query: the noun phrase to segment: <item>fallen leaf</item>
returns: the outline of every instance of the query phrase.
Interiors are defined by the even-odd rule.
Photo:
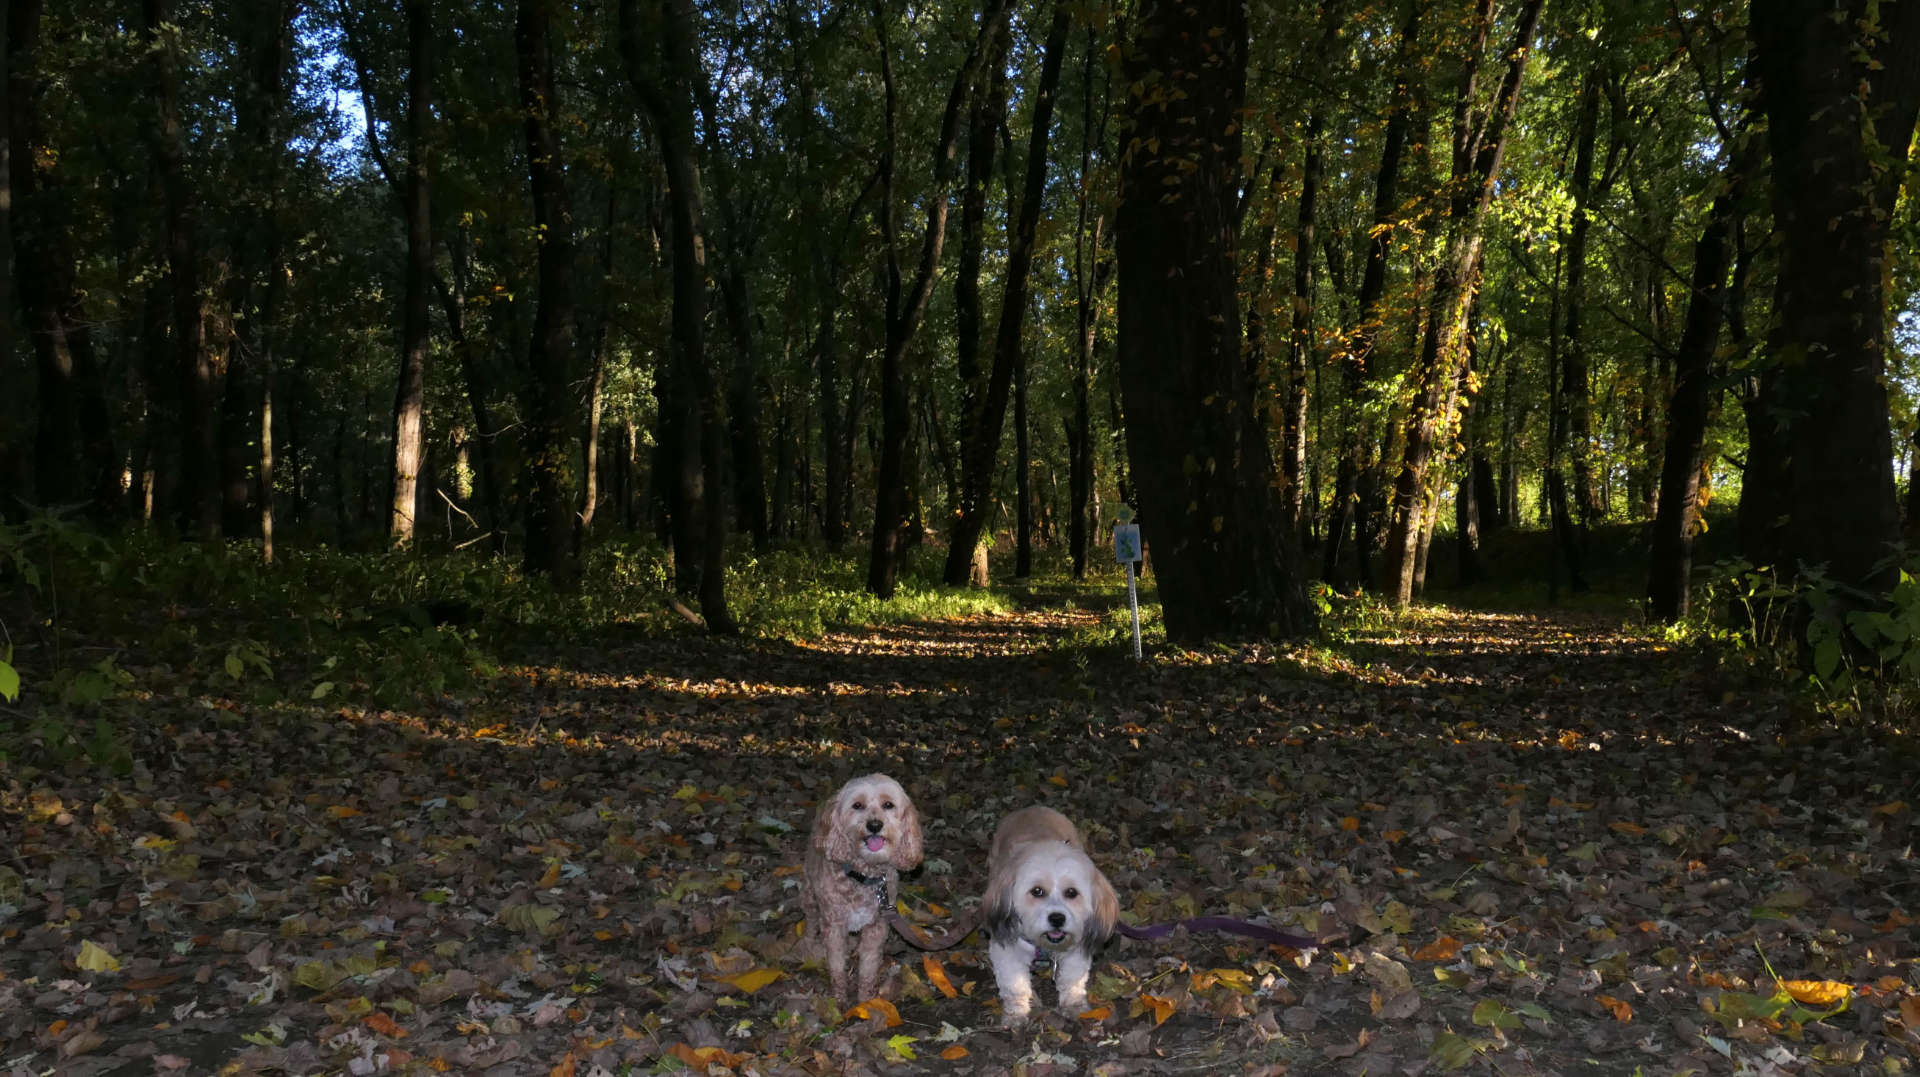
[[[883,1017],[886,1029],[897,1027],[903,1023],[896,1007],[886,999],[876,996],[858,1004],[847,1011],[847,1016],[868,1020],[877,1015]]]
[[[114,955],[90,940],[83,940],[76,962],[79,968],[92,972],[117,972],[120,968],[120,962]]]
[[[1603,994],[1598,994],[1594,997],[1621,1023],[1631,1022],[1633,1015],[1633,1008],[1628,1002]]]
[[[1796,1001],[1806,1006],[1830,1007],[1848,998],[1853,990],[1849,984],[1833,981],[1786,980],[1777,982],[1780,989],[1785,991]]]
[[[1429,961],[1446,961],[1454,959],[1460,952],[1462,945],[1461,941],[1447,935],[1443,935],[1432,942],[1420,948],[1412,955],[1416,960]]]
[[[1168,998],[1143,993],[1137,996],[1139,1002],[1153,1012],[1155,1026],[1163,1024],[1174,1012],[1176,1007],[1174,1001]]]
[[[729,976],[718,977],[722,981],[732,985],[750,996],[785,975],[780,970],[768,968],[757,968]]]
[[[1080,1020],[1097,1022],[1105,1020],[1112,1015],[1111,1006],[1101,1005],[1081,1012],[1077,1015]]]
[[[375,1012],[363,1017],[363,1023],[370,1028],[379,1033],[395,1039],[404,1038],[409,1034],[407,1030],[399,1025],[385,1013]]]
[[[954,1044],[941,1051],[939,1057],[945,1060],[953,1061],[967,1057],[970,1053],[967,1048],[958,1044]]]
[[[958,997],[958,993],[949,979],[941,962],[933,954],[922,954],[922,967],[928,981],[946,997],[950,999]]]

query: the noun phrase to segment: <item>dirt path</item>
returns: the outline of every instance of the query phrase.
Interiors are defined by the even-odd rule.
[[[1096,616],[1034,609],[1003,617],[831,635],[805,647],[686,639],[550,655],[511,668],[481,695],[407,713],[154,697],[128,778],[46,774],[0,776],[0,988],[0,1074],[425,1073],[572,1075],[653,1071],[670,1054],[720,1073],[1413,1073],[1461,1068],[1507,1074],[1751,1073],[1914,1066],[1920,1049],[1915,927],[1920,888],[1908,828],[1919,793],[1914,745],[1791,721],[1784,699],[1733,688],[1702,661],[1590,619],[1432,613],[1305,652],[1255,648],[1163,656],[1146,665],[1066,647]],[[1011,806],[1045,801],[1078,819],[1136,923],[1204,912],[1371,933],[1355,947],[1305,956],[1206,935],[1112,946],[1095,972],[1096,1016],[1049,1016],[1019,1036],[998,1029],[991,972],[978,939],[929,966],[905,956],[886,992],[898,1013],[843,1020],[794,946],[800,842],[816,800],[851,775],[879,769],[900,778],[926,816],[929,861],[905,886],[913,912],[937,926],[972,903],[993,822]]]

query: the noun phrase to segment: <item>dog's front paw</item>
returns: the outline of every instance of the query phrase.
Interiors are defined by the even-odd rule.
[[[1005,1028],[1018,1028],[1023,1026],[1029,1021],[1031,1010],[1031,1002],[1027,999],[1003,1000],[1002,1007],[1002,1023]]]
[[[1059,1001],[1059,1010],[1064,1014],[1070,1017],[1075,1017],[1091,1008],[1090,1000],[1085,991],[1062,995]]]

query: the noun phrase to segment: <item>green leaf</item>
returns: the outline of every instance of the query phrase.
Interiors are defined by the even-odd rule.
[[[7,661],[0,661],[0,698],[4,698],[9,702],[18,702],[21,681],[18,673]]]
[[[306,987],[317,992],[327,991],[347,978],[347,972],[336,965],[322,960],[301,965],[296,968],[293,979],[296,984]]]
[[[333,681],[322,681],[315,686],[312,691],[310,697],[311,700],[319,700],[323,699],[332,692],[335,686]]]
[[[1460,1069],[1469,1063],[1475,1055],[1475,1049],[1471,1041],[1459,1034],[1448,1031],[1443,1031],[1437,1034],[1430,1050],[1430,1059],[1442,1069],[1448,1071]]]
[[[1474,1008],[1471,1015],[1473,1023],[1479,1026],[1506,1029],[1517,1029],[1523,1024],[1521,1018],[1495,999],[1482,999]]]
[[[244,664],[237,652],[229,651],[225,658],[225,669],[229,677],[235,680],[240,679],[244,672]]]
[[[910,1036],[905,1034],[897,1034],[887,1039],[886,1044],[888,1050],[904,1060],[911,1061],[917,1057],[910,1045],[917,1041],[917,1037]]]

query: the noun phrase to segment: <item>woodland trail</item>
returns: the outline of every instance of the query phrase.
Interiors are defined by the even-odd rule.
[[[401,712],[155,695],[126,780],[79,772],[0,776],[0,1074],[421,1073],[572,1075],[658,1071],[674,1064],[733,1074],[1676,1073],[1910,1071],[1920,1053],[1920,968],[1915,964],[1920,877],[1908,845],[1920,774],[1912,741],[1806,720],[1789,698],[1722,675],[1711,661],[1591,616],[1424,611],[1308,649],[1248,647],[1160,655],[1144,665],[1084,645],[1097,614],[1037,607],[1002,616],[832,633],[806,645],[676,638],[525,655],[476,693]],[[904,885],[912,914],[935,928],[971,905],[994,820],[1011,807],[1045,801],[1078,820],[1134,923],[1212,912],[1370,935],[1351,948],[1305,956],[1207,935],[1111,946],[1096,969],[1091,1015],[1047,1017],[1018,1036],[998,1029],[991,972],[978,939],[929,963],[903,955],[886,992],[894,1007],[843,1020],[795,949],[797,867],[813,804],[847,778],[876,769],[901,779],[926,819],[929,862]]]

